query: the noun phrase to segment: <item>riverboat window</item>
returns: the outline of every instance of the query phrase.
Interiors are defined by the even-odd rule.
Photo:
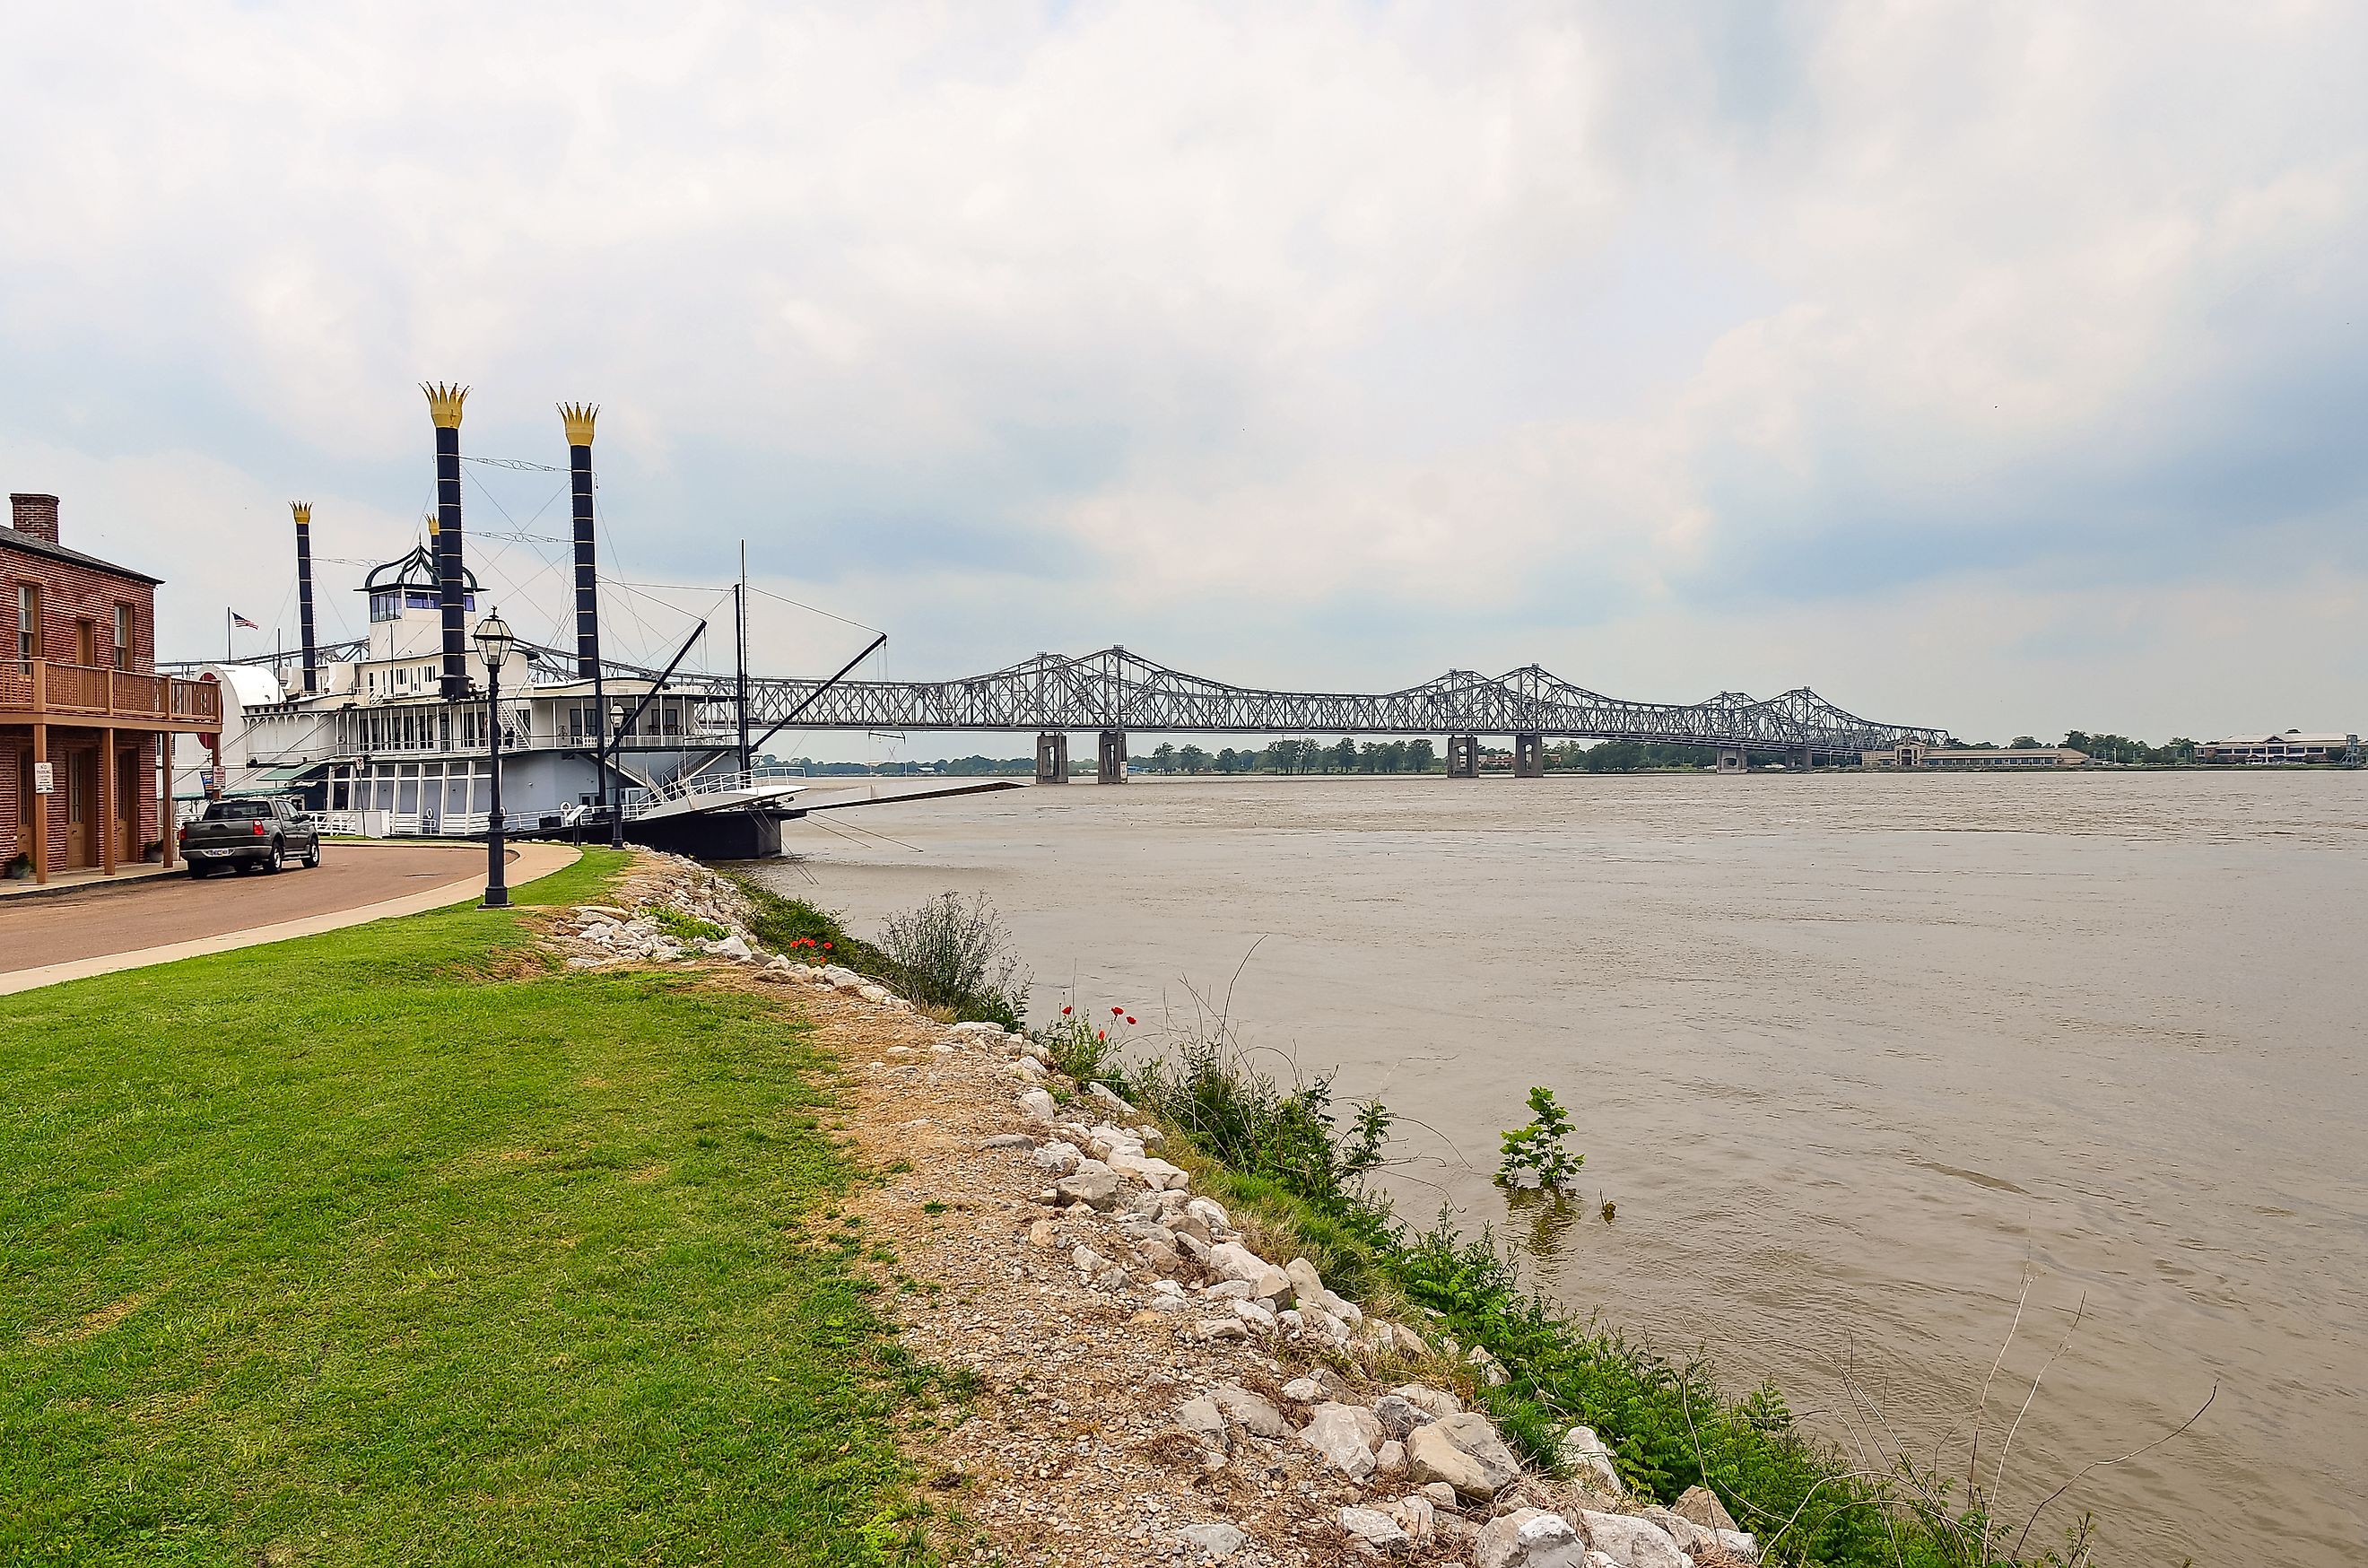
[[[420,766],[416,763],[399,766],[397,773],[395,811],[399,814],[414,814],[418,811]]]

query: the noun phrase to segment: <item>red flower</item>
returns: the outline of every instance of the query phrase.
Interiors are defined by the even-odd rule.
[[[825,950],[830,950],[833,945],[827,941],[824,941],[821,945]]]
[[[1097,1034],[1098,1040],[1106,1040],[1106,1032],[1098,1029]]]
[[[1135,1025],[1136,1019],[1131,1016],[1127,1016],[1125,1021],[1131,1026]]]
[[[1074,1011],[1071,1006],[1065,1006],[1060,1010],[1063,1016],[1068,1016]]]
[[[1117,1017],[1123,1016],[1123,1007],[1116,1006],[1111,1007],[1111,1013],[1113,1017]]]

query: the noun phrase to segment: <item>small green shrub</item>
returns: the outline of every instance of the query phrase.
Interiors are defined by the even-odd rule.
[[[1573,1126],[1567,1113],[1558,1105],[1551,1089],[1532,1086],[1527,1098],[1533,1119],[1525,1126],[1501,1134],[1502,1159],[1495,1179],[1500,1187],[1563,1192],[1573,1188],[1585,1155],[1570,1153],[1565,1145]]]
[[[1013,1016],[1023,1006],[1029,986],[1008,931],[984,892],[968,899],[949,891],[890,918],[883,926],[879,948],[905,978],[908,994],[916,1001],[947,1007],[997,1000]]]
[[[670,906],[660,905],[651,915],[653,922],[677,939],[687,941],[698,939],[721,940],[728,935],[726,928],[715,923],[691,915]]]
[[[1121,1060],[1124,1041],[1111,1040],[1105,1028],[1064,1007],[1063,1017],[1054,1023],[1033,1032],[1036,1039],[1046,1047],[1054,1068],[1083,1085],[1099,1082],[1123,1094],[1129,1083]]]

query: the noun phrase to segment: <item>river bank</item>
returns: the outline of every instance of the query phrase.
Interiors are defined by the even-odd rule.
[[[1577,1112],[1588,1187],[1619,1202],[1616,1223],[1520,1229],[1546,1250],[1537,1276],[1556,1301],[1651,1333],[1673,1355],[1706,1346],[1739,1384],[1768,1375],[1847,1440],[1850,1378],[1881,1389],[1884,1417],[1923,1441],[1965,1433],[2030,1271],[2032,1294],[1997,1387],[2047,1374],[2014,1449],[2030,1506],[2067,1476],[2179,1426],[2220,1386],[2208,1416],[2172,1445],[2085,1477],[2070,1496],[2112,1520],[2116,1559],[2246,1554],[2266,1540],[2312,1568],[2352,1560],[2368,1473],[2355,1408],[2363,1389],[2368,1173],[2347,1152],[2368,1137],[2361,1038],[2340,981],[2368,926],[2367,806],[2357,777],[2100,773],[2080,777],[1483,781],[1188,782],[1021,793],[864,819],[900,843],[807,835],[779,884],[846,911],[859,930],[943,887],[988,891],[1035,961],[1042,999],[1123,1002],[1147,1023],[1192,1012],[1182,982],[1223,996],[1250,1040],[1416,1115],[1385,1181],[1411,1213],[1451,1201],[1468,1230],[1507,1212],[1486,1175],[1529,1084],[1554,1085]]]
[[[1326,1563],[1383,1554],[1491,1568],[1725,1568],[1760,1560],[1760,1540],[1736,1527],[1728,1504],[1766,1523],[1772,1561],[1838,1562],[1956,1561],[1923,1518],[1883,1509],[1841,1462],[1804,1448],[1768,1396],[1733,1407],[1705,1382],[1539,1315],[1487,1248],[1395,1233],[1323,1123],[1321,1097],[1279,1088],[1212,1056],[1133,1080],[1163,1112],[1154,1119],[1110,1090],[1111,1062],[1087,1027],[1024,1036],[985,1021],[949,1025],[852,969],[764,953],[768,939],[811,959],[864,949],[801,908],[681,872],[636,907],[586,907],[552,929],[569,966],[602,969],[707,954],[741,966],[715,983],[783,988],[859,1078],[848,1123],[884,1180],[859,1213],[894,1244],[876,1251],[909,1347],[971,1374],[961,1412],[916,1426],[923,1471],[946,1499],[932,1539],[984,1559],[1053,1563]],[[1308,1252],[1354,1267],[1368,1293],[1361,1305],[1328,1287]],[[1649,1410],[1691,1400],[1686,1432]],[[1571,1418],[1600,1403],[1611,1442]],[[1220,1165],[1212,1151],[1266,1147]]]

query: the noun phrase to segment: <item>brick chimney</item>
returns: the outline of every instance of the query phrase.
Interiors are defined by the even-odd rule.
[[[17,531],[55,543],[59,542],[59,498],[52,494],[13,493],[9,495],[13,525]]]

